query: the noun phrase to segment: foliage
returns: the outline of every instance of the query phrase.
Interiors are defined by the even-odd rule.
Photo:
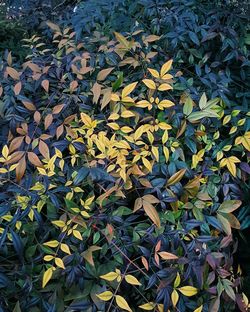
[[[194,97],[184,87],[182,75],[170,58],[162,57],[161,38],[138,29],[125,36],[117,32],[112,39],[95,31],[92,37],[79,42],[70,28],[62,29],[51,22],[47,23],[53,31],[53,43],[49,50],[37,36],[25,41],[31,52],[22,66],[14,62],[10,54],[1,62],[0,89],[3,112],[9,121],[8,143],[3,146],[0,160],[1,200],[0,256],[3,263],[0,274],[1,306],[7,311],[24,309],[30,311],[128,311],[148,310],[163,311],[235,311],[236,306],[242,311],[247,311],[248,299],[241,291],[241,267],[234,268],[233,256],[238,248],[231,229],[238,229],[249,206],[249,184],[250,120],[248,111],[233,109],[221,98],[208,98],[204,92]]]

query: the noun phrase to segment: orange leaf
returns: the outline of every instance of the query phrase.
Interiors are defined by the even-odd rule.
[[[28,152],[28,158],[31,163],[36,167],[43,167],[43,165],[39,158],[38,157],[34,152]]]
[[[179,258],[175,255],[174,254],[163,251],[158,253],[162,259],[167,260],[175,260]]]
[[[39,150],[42,155],[45,159],[49,159],[50,158],[49,149],[47,145],[44,141],[40,140],[39,143]]]
[[[16,178],[19,183],[22,178],[25,172],[26,168],[26,160],[24,155],[18,163],[18,165],[16,169]]]
[[[20,72],[19,74],[15,69],[11,67],[7,67],[6,70],[7,74],[12,78],[15,80],[18,80],[20,76]]]
[[[47,93],[48,93],[49,89],[49,80],[45,79],[47,80],[43,80],[41,83],[42,86]]]
[[[160,221],[159,216],[154,206],[148,202],[147,201],[143,201],[143,207],[145,212],[157,227],[160,227]]]
[[[22,83],[20,82],[18,82],[14,87],[14,91],[15,95],[19,95],[20,92],[22,87]]]
[[[48,114],[45,118],[44,122],[45,128],[46,131],[52,123],[53,119],[53,115],[52,114]]]
[[[66,104],[58,104],[60,105],[56,105],[53,109],[52,114],[57,114],[61,112],[65,105]]]

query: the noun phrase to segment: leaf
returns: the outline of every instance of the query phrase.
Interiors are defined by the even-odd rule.
[[[184,286],[177,289],[183,294],[183,295],[188,297],[196,295],[198,293],[198,289],[192,286]]]
[[[26,161],[25,156],[23,156],[18,163],[18,165],[16,169],[16,178],[19,183],[22,178],[26,170]]]
[[[52,277],[53,272],[53,268],[51,267],[45,271],[43,275],[42,286],[43,289]]]
[[[224,231],[227,235],[231,235],[231,226],[228,220],[223,215],[219,214],[217,214],[217,217],[220,222],[222,227]]]
[[[56,105],[53,109],[52,114],[59,114],[65,106],[65,104],[58,104],[60,105]]]
[[[47,130],[52,123],[53,121],[53,115],[52,114],[48,114],[45,118],[44,122],[45,130]]]
[[[120,33],[114,32],[116,38],[118,42],[122,44],[124,47],[129,48],[130,44],[128,40],[122,35]]]
[[[150,203],[146,201],[143,201],[143,207],[145,212],[157,227],[161,227],[159,226],[161,225],[159,216],[154,206]]]
[[[133,82],[135,83],[132,83],[125,87],[122,91],[122,98],[124,98],[130,94],[135,88],[138,82]]]
[[[167,260],[175,260],[179,258],[177,256],[173,254],[168,252],[162,251],[163,252],[158,252],[158,253],[162,259]]]
[[[70,91],[73,92],[78,86],[78,82],[75,80],[71,82],[70,85]]]
[[[163,77],[171,68],[173,60],[170,60],[168,61],[164,64],[162,65],[160,73],[161,77]]]
[[[183,113],[187,116],[191,114],[193,109],[193,102],[191,98],[192,97],[187,97],[187,98],[183,107]]]
[[[226,200],[228,201],[224,201],[220,206],[218,210],[220,212],[229,213],[234,211],[240,207],[242,203],[240,200]]]
[[[61,32],[59,26],[49,21],[47,21],[46,24],[54,31]]]
[[[108,281],[112,281],[116,279],[119,275],[118,273],[114,272],[110,272],[104,275],[102,275],[99,277]]]
[[[166,91],[171,90],[174,88],[172,86],[166,83],[161,84],[158,88],[158,91]]]
[[[42,81],[41,84],[45,91],[48,93],[49,89],[49,80],[46,79]]]
[[[142,157],[142,161],[145,167],[151,172],[152,172],[152,166],[150,162],[149,163],[149,159],[148,161],[145,157]]]
[[[118,295],[115,296],[116,303],[118,306],[119,307],[124,310],[131,312],[133,312],[129,306],[127,302],[122,296]]]
[[[18,80],[20,76],[20,73],[13,68],[8,66],[7,68],[6,66],[6,71],[9,76],[15,80]]]
[[[152,204],[160,203],[160,200],[155,197],[155,196],[148,194],[149,195],[144,195],[142,198],[143,200],[148,202]]]
[[[135,212],[141,208],[143,204],[142,198],[137,198],[135,201],[134,205],[134,209],[133,212]]]
[[[15,95],[19,95],[20,91],[21,91],[22,85],[21,81],[17,83],[14,87],[14,91]]]
[[[202,110],[206,108],[207,102],[207,98],[205,93],[203,93],[199,101],[199,108]]]
[[[39,143],[39,150],[41,154],[45,159],[49,159],[50,157],[49,149],[47,144],[42,140],[40,140]]]
[[[126,282],[132,285],[141,285],[141,284],[138,280],[138,279],[133,276],[129,274],[124,276],[126,277],[125,278]]]
[[[56,240],[51,240],[53,241],[50,241],[42,244],[45,246],[51,247],[54,248],[58,246],[59,244],[60,243]]]
[[[172,176],[169,179],[167,183],[168,187],[169,186],[173,185],[177,183],[181,180],[184,175],[186,171],[186,169],[181,169]]]
[[[173,304],[173,307],[176,307],[177,304],[179,299],[179,295],[177,291],[174,289],[171,295],[171,299]]]
[[[200,306],[193,311],[194,312],[202,312],[203,306],[202,304],[201,306]]]
[[[99,294],[96,294],[96,295],[99,299],[104,301],[108,301],[113,297],[113,293],[110,291],[106,291]]]
[[[9,149],[7,145],[4,145],[2,149],[2,155],[6,160],[8,157],[9,153]]]
[[[31,111],[36,111],[36,108],[34,104],[30,102],[26,101],[22,101],[22,102],[26,109],[30,110]]]
[[[154,81],[149,79],[143,79],[142,82],[150,89],[155,90],[156,89],[156,85]]]
[[[65,269],[64,263],[63,263],[62,259],[58,258],[55,258],[55,264],[60,268]]]
[[[99,72],[97,76],[97,80],[101,81],[105,80],[106,77],[111,73],[114,68],[115,67],[111,67],[111,68],[104,69]]]
[[[100,97],[101,93],[102,86],[96,82],[95,83],[93,86],[91,92],[92,90],[93,96],[93,102],[96,103],[97,103]]]
[[[148,68],[148,70],[151,74],[153,77],[158,78],[160,77],[159,73],[157,73],[159,72],[154,69]]]
[[[153,302],[149,302],[147,303],[146,303],[142,305],[139,306],[139,308],[145,310],[149,311],[154,309],[155,308],[155,304]]]
[[[43,165],[39,158],[38,157],[34,152],[28,152],[28,160],[36,167],[43,167]]]

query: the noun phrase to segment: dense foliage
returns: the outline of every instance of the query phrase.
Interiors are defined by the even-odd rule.
[[[247,311],[249,304],[247,296],[242,291],[242,267],[234,261],[238,246],[235,231],[249,227],[250,179],[250,115],[247,101],[248,95],[249,55],[247,34],[240,22],[244,17],[220,16],[223,12],[218,3],[217,12],[202,10],[209,7],[204,2],[198,9],[196,1],[120,1],[112,2],[103,0],[101,6],[99,1],[83,1],[68,21],[60,19],[59,25],[51,22],[42,25],[44,33],[24,40],[27,56],[24,63],[9,51],[5,52],[0,62],[0,107],[5,126],[1,131],[0,184],[1,188],[0,235],[0,311],[147,311]]]

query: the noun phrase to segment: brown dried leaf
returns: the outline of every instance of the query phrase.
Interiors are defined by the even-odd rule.
[[[19,72],[18,74],[18,71],[11,67],[6,67],[6,71],[9,76],[15,80],[19,80],[20,74]]]
[[[49,159],[50,157],[48,145],[43,141],[41,139],[39,142],[39,150],[42,155],[45,159]]]
[[[14,87],[14,91],[15,95],[19,95],[20,92],[22,87],[22,83],[20,82],[18,82]]]
[[[28,158],[31,163],[36,167],[43,167],[43,165],[39,158],[38,157],[34,152],[28,152]]]
[[[99,72],[97,76],[97,80],[101,81],[105,80],[106,77],[111,73],[114,68],[115,67],[111,67],[111,68],[104,69]]]
[[[52,114],[48,114],[45,118],[44,122],[45,130],[47,130],[52,123],[53,121],[53,115]]]
[[[26,160],[24,155],[18,163],[18,165],[16,169],[16,178],[19,183],[22,178],[25,172],[26,168]]]
[[[45,91],[48,93],[49,89],[49,80],[46,79],[42,81],[41,84]]]
[[[56,105],[53,109],[52,114],[59,114],[62,110],[64,108],[65,104],[58,104],[60,105]]]

